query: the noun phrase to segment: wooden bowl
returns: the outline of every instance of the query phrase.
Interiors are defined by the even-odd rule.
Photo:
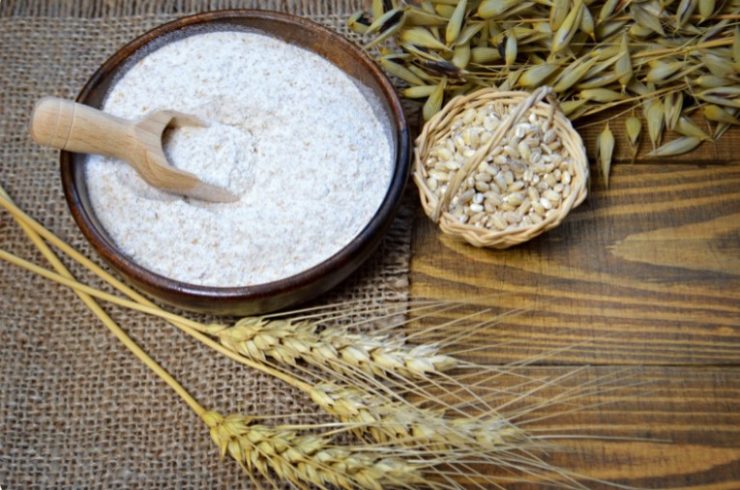
[[[120,251],[94,214],[87,190],[84,168],[88,156],[62,151],[60,157],[63,188],[71,212],[82,232],[98,253],[136,287],[167,303],[191,310],[222,314],[258,314],[277,310],[315,298],[344,280],[369,257],[392,222],[407,180],[409,169],[409,134],[399,99],[389,81],[372,60],[353,44],[339,35],[313,22],[291,15],[255,10],[225,10],[192,15],[157,27],[124,46],[98,69],[80,92],[77,101],[98,108],[102,107],[106,95],[128,62],[141,58],[149,50],[203,30],[223,30],[247,27],[312,51],[328,60],[366,87],[380,100],[392,134],[395,164],[390,185],[381,207],[357,237],[340,251],[320,264],[293,276],[273,282],[243,287],[209,287],[180,282],[149,271],[131,260]]]

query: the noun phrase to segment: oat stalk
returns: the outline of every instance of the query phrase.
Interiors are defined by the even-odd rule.
[[[483,0],[460,7],[453,17],[421,13],[417,2],[403,1],[394,3],[396,10],[405,14],[389,18],[381,32],[394,31],[370,52],[391,75],[410,85],[401,92],[425,100],[424,117],[427,121],[452,98],[494,85],[502,90],[530,90],[541,85],[553,86],[569,118],[580,125],[602,124],[615,116],[608,109],[619,107],[625,112],[632,112],[646,101],[680,94],[684,101],[654,138],[668,140],[659,152],[653,145],[654,156],[670,156],[692,151],[703,143],[704,138],[675,132],[674,123],[681,117],[700,113],[713,127],[710,133],[716,141],[731,125],[737,125],[740,106],[736,87],[740,81],[740,2],[733,0],[722,2],[671,2],[652,0],[638,2],[554,0],[550,2],[516,2],[505,0]],[[368,39],[378,40],[377,34],[365,31],[363,23],[355,22],[348,27]],[[406,39],[408,31],[429,41],[422,46]],[[356,15],[352,18],[373,22],[372,14]],[[391,7],[387,5],[373,11],[382,16]],[[708,115],[700,110],[708,105],[714,106]],[[458,35],[451,37],[444,36],[450,31]]]

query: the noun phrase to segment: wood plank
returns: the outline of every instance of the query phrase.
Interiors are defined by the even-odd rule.
[[[699,369],[687,367],[656,367],[638,368],[627,374],[615,367],[597,367],[582,370],[562,383],[561,387],[546,390],[543,396],[554,396],[560,389],[579,386],[614,374],[623,386],[639,380],[645,384],[587,396],[577,400],[578,410],[556,416],[557,406],[542,410],[544,416],[555,416],[525,426],[542,435],[566,434],[577,435],[586,438],[553,440],[562,450],[553,450],[544,461],[588,477],[641,488],[728,489],[740,488],[740,368],[732,367]],[[519,373],[535,377],[561,377],[573,368],[560,366],[519,369]],[[543,488],[535,483],[506,486],[517,489]],[[583,481],[590,488],[615,488],[595,482]],[[603,439],[587,438],[598,435]]]
[[[712,166],[646,164],[642,165],[616,165],[608,192],[596,184],[588,201],[570,215],[561,226],[521,246],[502,251],[475,248],[441,234],[420,210],[413,247],[411,282],[412,297],[471,301],[503,311],[513,308],[526,308],[526,313],[505,319],[489,331],[493,336],[518,342],[489,356],[488,363],[525,359],[542,347],[557,348],[589,341],[590,345],[553,356],[547,362],[614,364],[740,364],[740,164]],[[450,326],[452,330],[470,326]]]

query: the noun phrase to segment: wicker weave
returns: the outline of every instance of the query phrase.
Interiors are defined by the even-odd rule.
[[[582,139],[559,109],[549,87],[541,87],[532,93],[513,91],[501,91],[490,88],[482,89],[466,96],[459,96],[453,99],[438,113],[427,122],[417,139],[414,166],[414,179],[418,187],[422,206],[428,216],[437,223],[444,233],[460,238],[477,247],[506,248],[522,243],[560,224],[570,211],[584,200],[587,194],[587,184],[589,176],[588,163]],[[537,224],[499,231],[462,223],[448,212],[451,199],[460,191],[462,183],[497,146],[504,145],[508,139],[510,130],[523,118],[527,117],[530,111],[549,118],[563,145],[567,150],[573,163],[574,173],[571,183],[571,192],[563,201],[552,216]],[[448,136],[453,120],[469,108],[477,109],[491,102],[503,105],[508,111],[506,116],[494,131],[492,136],[452,177],[445,193],[439,198],[427,185],[427,173],[425,165],[430,149],[440,140]]]

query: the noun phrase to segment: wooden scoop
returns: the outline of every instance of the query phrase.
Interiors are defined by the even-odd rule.
[[[44,97],[36,104],[31,121],[31,136],[39,144],[73,152],[98,154],[113,157],[124,161],[131,165],[146,182],[163,191],[207,201],[220,202],[232,202],[238,200],[238,196],[221,187],[205,183],[191,173],[175,168],[169,164],[162,148],[162,135],[167,126],[181,126],[186,125],[204,127],[206,123],[194,116],[168,110],[153,112],[136,121],[131,121],[114,116],[88,106],[60,98]]]

